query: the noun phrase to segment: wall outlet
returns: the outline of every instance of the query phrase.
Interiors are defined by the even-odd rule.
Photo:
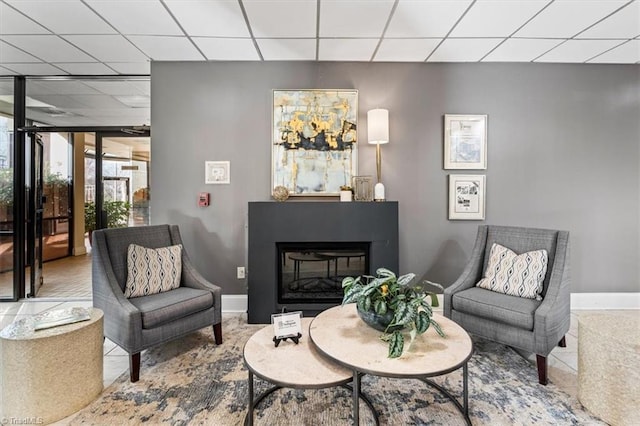
[[[244,279],[245,277],[245,267],[240,266],[238,267],[237,268],[237,279]]]

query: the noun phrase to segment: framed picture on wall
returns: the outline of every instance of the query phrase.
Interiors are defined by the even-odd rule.
[[[485,175],[449,175],[449,209],[448,220],[485,220]]]
[[[487,143],[487,115],[468,115],[446,114],[444,128],[444,169],[486,169]]]
[[[284,186],[292,196],[338,196],[341,186],[351,186],[352,177],[357,175],[357,128],[358,94],[357,90],[273,90],[273,117],[271,141],[272,153],[272,189],[278,186]]]
[[[205,161],[205,184],[230,184],[230,161]]]

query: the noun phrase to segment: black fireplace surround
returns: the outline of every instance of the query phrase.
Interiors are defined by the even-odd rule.
[[[316,245],[321,249],[343,243],[347,246],[354,243],[364,244],[368,247],[367,274],[372,274],[381,266],[398,272],[398,202],[377,202],[289,201],[287,202],[249,202],[248,214],[248,323],[271,323],[271,314],[281,312],[283,307],[288,311],[303,311],[303,316],[312,316],[328,308],[339,304],[339,300],[316,299],[288,301],[278,301],[279,267],[282,261],[282,254],[278,250],[278,246],[293,244],[311,248]],[[333,267],[331,263],[327,263],[327,267]]]

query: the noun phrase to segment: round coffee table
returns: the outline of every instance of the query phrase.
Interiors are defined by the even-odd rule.
[[[309,334],[318,351],[329,358],[351,370],[353,377],[353,414],[355,425],[359,420],[359,407],[357,396],[360,391],[360,381],[356,379],[363,373],[392,378],[410,378],[419,379],[439,391],[454,403],[457,408],[464,417],[467,424],[471,424],[468,412],[468,380],[467,363],[473,353],[473,343],[467,332],[454,322],[440,315],[434,313],[434,318],[441,326],[446,336],[442,338],[431,328],[425,334],[417,336],[410,349],[399,358],[388,358],[388,344],[379,339],[381,333],[367,325],[358,316],[355,303],[331,308],[320,313],[311,323]],[[463,368],[463,401],[462,405],[448,390],[427,378],[446,374]]]
[[[347,384],[352,381],[353,376],[351,370],[343,367],[318,353],[309,338],[309,327],[313,318],[302,318],[303,335],[297,344],[287,341],[283,342],[276,348],[273,341],[274,331],[271,325],[264,327],[253,335],[246,343],[243,351],[245,364],[248,370],[248,411],[245,421],[245,425],[253,425],[253,410],[266,396],[281,388],[318,389],[339,386],[352,390]],[[254,375],[275,385],[254,399]],[[376,414],[370,401],[358,389],[356,399],[361,398],[370,408],[377,425],[379,423]]]

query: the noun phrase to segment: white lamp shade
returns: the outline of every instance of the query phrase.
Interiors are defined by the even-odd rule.
[[[389,113],[387,109],[374,109],[367,112],[368,137],[368,142],[371,144],[385,144],[389,142],[389,123],[388,119]]]

